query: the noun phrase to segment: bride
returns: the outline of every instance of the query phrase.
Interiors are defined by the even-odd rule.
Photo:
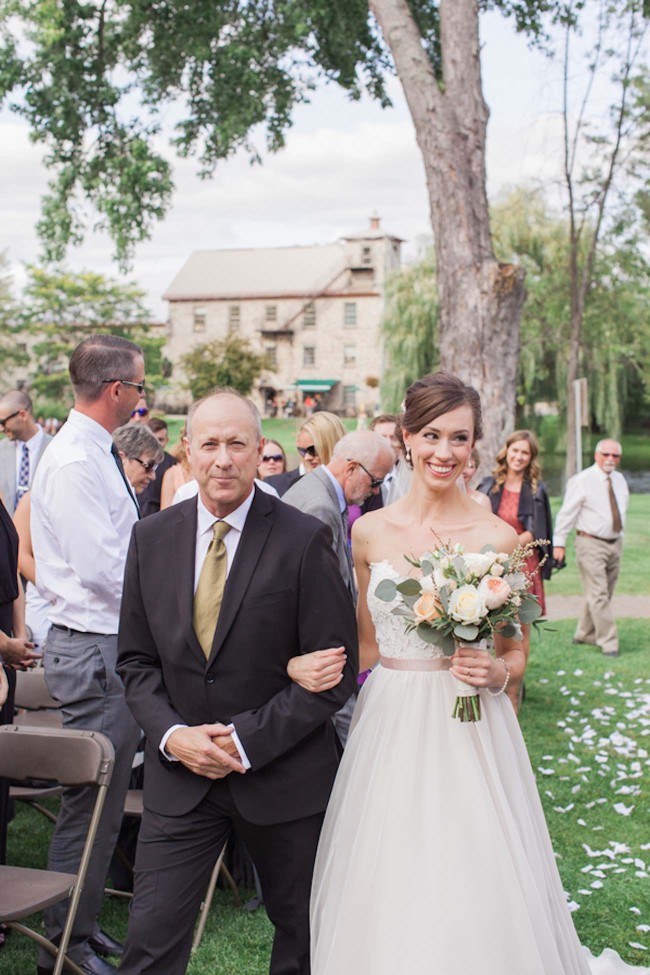
[[[515,531],[456,488],[475,442],[482,436],[479,394],[452,375],[438,372],[413,384],[407,393],[401,427],[413,475],[408,495],[354,523],[353,550],[359,590],[358,616],[361,670],[378,665],[361,690],[350,735],[325,818],[315,868],[311,903],[312,975],[570,975],[636,973],[611,951],[596,959],[579,944],[563,890],[530,763],[513,709],[504,690],[508,678],[519,679],[526,663],[519,643],[497,638],[494,656],[467,647],[449,658],[413,633],[405,635],[404,620],[390,613],[392,606],[373,595],[379,582],[417,573],[404,556],[416,557],[444,542],[461,543],[467,553],[488,545],[509,553],[518,545]],[[339,661],[324,651],[290,664],[290,676],[311,690],[325,689],[338,680]],[[482,721],[465,724],[451,718],[456,692],[450,674],[480,690]]]

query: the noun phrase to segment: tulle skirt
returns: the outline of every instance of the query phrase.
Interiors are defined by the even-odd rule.
[[[556,865],[532,769],[516,718],[507,697],[481,692],[482,721],[471,724],[451,719],[456,689],[448,672],[397,671],[378,666],[361,690],[349,739],[327,811],[316,862],[312,895],[312,975],[553,975],[610,975],[640,971],[626,966],[614,952],[595,959],[579,944]]]

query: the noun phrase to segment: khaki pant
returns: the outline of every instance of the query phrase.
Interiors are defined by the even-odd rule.
[[[620,567],[622,539],[610,543],[592,537],[576,536],[576,555],[585,597],[585,605],[575,633],[575,640],[596,645],[605,653],[618,652],[618,638],[616,624],[612,609],[611,602]]]

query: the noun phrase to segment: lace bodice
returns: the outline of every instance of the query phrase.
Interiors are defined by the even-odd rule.
[[[390,613],[398,601],[388,603],[374,596],[375,587],[384,579],[399,580],[402,576],[385,560],[372,564],[367,597],[368,608],[375,628],[378,645],[382,656],[406,659],[412,658],[429,659],[443,656],[442,650],[437,646],[424,643],[415,632],[405,633],[406,620]]]

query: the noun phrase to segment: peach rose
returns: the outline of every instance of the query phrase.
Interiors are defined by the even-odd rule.
[[[418,622],[432,622],[440,616],[442,612],[442,607],[435,593],[425,591],[414,604],[412,608]]]
[[[496,576],[486,576],[481,581],[478,587],[478,591],[484,597],[487,608],[491,610],[498,608],[506,602],[511,593],[511,588],[503,578]]]

